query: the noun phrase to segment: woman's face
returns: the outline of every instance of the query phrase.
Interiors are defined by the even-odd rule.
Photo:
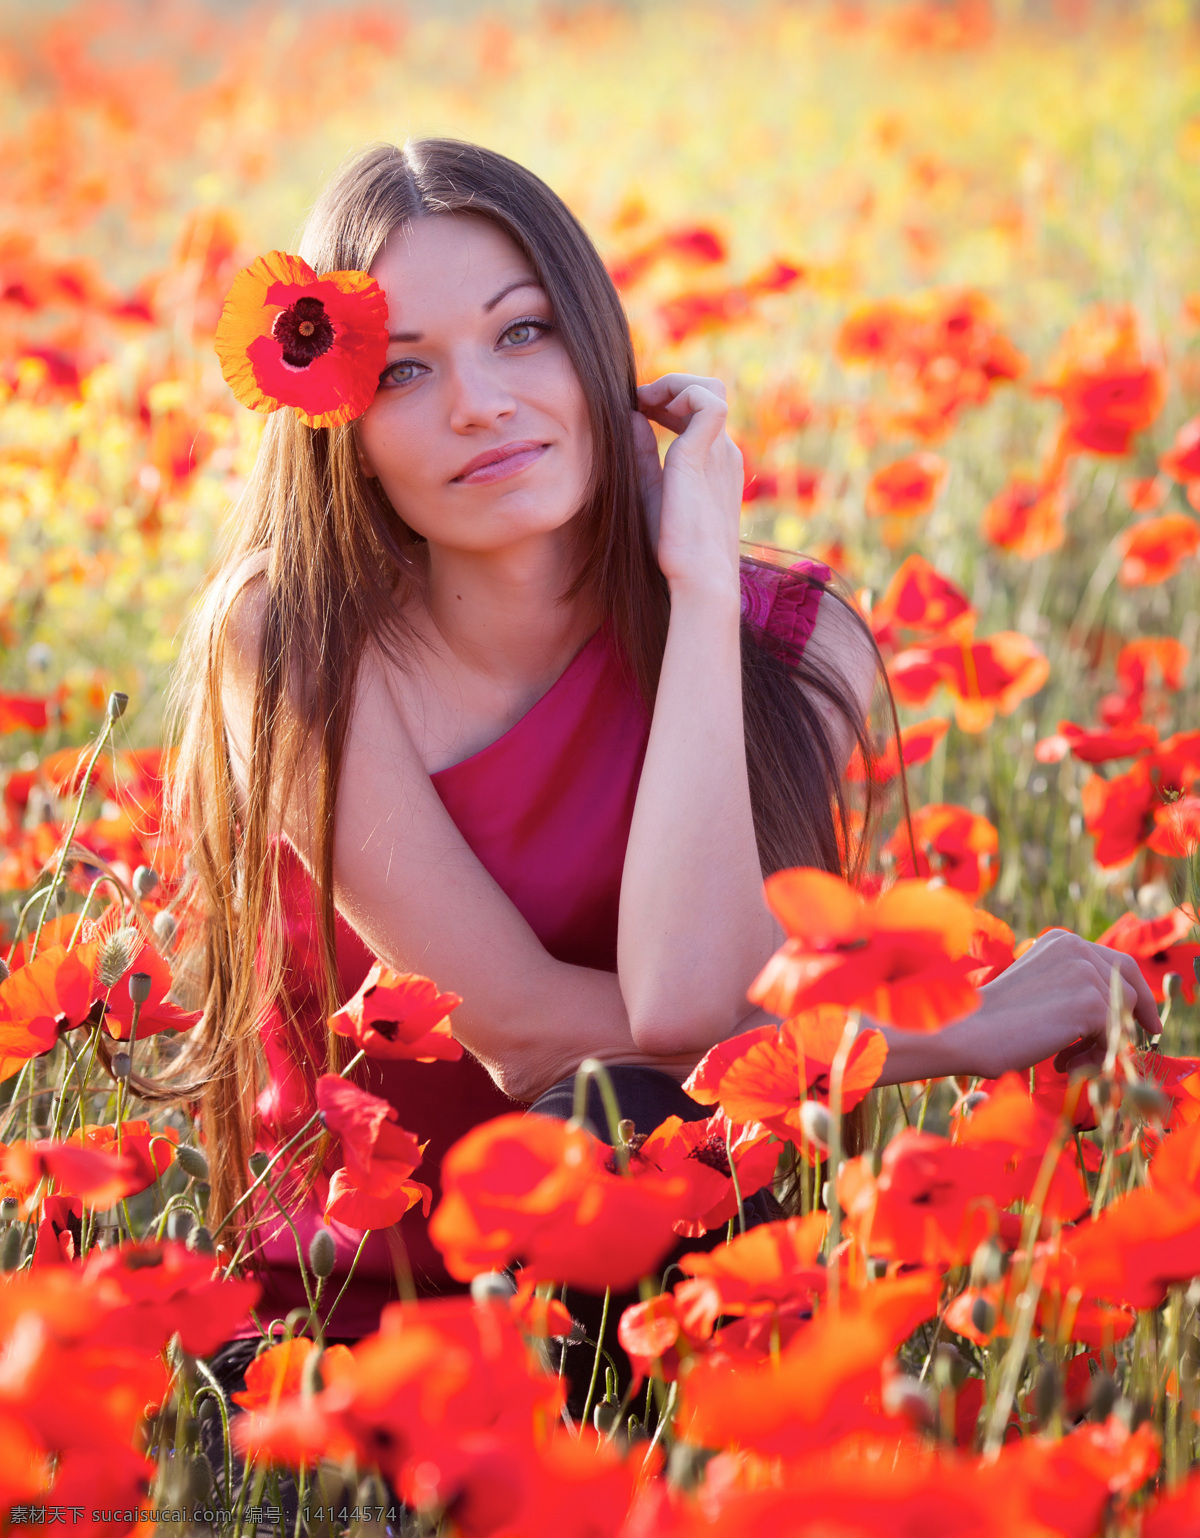
[[[388,297],[390,342],[378,393],[356,428],[364,470],[377,478],[403,522],[436,545],[485,553],[561,528],[582,508],[592,462],[586,400],[555,325],[549,301],[522,253],[498,227],[478,215],[444,215],[425,218],[392,233],[370,271]]]

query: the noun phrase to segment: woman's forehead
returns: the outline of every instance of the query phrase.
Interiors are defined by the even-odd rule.
[[[482,216],[456,213],[429,216],[393,229],[370,270],[389,298],[389,325],[393,331],[400,320],[411,330],[423,314],[451,310],[475,313],[484,312],[517,283],[538,283],[529,260],[507,234],[492,221]]]

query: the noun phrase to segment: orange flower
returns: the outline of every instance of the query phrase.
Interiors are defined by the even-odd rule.
[[[67,1142],[133,1160],[139,1183],[129,1195],[151,1186],[174,1161],[174,1148],[180,1137],[175,1127],[167,1127],[160,1131],[152,1129],[148,1121],[136,1120],[110,1125],[89,1125],[74,1132]]]
[[[1005,631],[980,640],[944,643],[912,648],[901,653],[888,664],[888,675],[898,702],[908,705],[925,704],[941,684],[955,697],[955,716],[960,729],[974,734],[986,730],[997,714],[1009,715],[1021,701],[1039,692],[1049,675],[1049,662],[1038,646],[1020,632]]]
[[[1147,360],[1142,348],[1136,314],[1131,307],[1097,306],[1085,314],[1065,335],[1050,365],[1040,392],[1059,398],[1066,418],[1059,451],[1063,455],[1081,450],[1107,456],[1122,456],[1128,452],[1133,435],[1154,423],[1165,398],[1164,370]]]
[[[352,1039],[371,1056],[382,1059],[414,1059],[420,1062],[459,1061],[463,1048],[452,1037],[448,1014],[463,1001],[454,993],[441,994],[432,980],[416,974],[396,972],[377,960],[371,967],[357,993],[328,1022],[332,1031]]]
[[[878,1022],[920,1031],[932,1030],[979,1007],[978,993],[966,979],[974,922],[973,910],[962,897],[946,888],[935,890],[920,881],[900,881],[876,900],[868,903],[847,883],[830,873],[804,868],[777,872],[765,881],[767,901],[789,937],[750,987],[749,998],[775,1014],[786,1017],[825,1002],[859,1009]]]
[[[1098,937],[1097,943],[1134,957],[1156,1000],[1164,1002],[1164,979],[1169,972],[1179,975],[1185,1000],[1192,1003],[1196,993],[1196,977],[1194,965],[1200,957],[1200,943],[1183,943],[1196,925],[1196,915],[1184,904],[1159,919],[1143,920],[1133,913],[1126,913]]]
[[[361,1089],[337,1075],[322,1075],[316,1083],[316,1100],[324,1125],[341,1139],[344,1165],[331,1176],[325,1211],[326,1220],[335,1220],[355,1229],[386,1228],[399,1221],[403,1214],[420,1201],[427,1215],[432,1197],[431,1188],[409,1179],[422,1157],[424,1147],[413,1134],[398,1125],[398,1113],[388,1102]]]
[[[429,1232],[451,1275],[462,1281],[522,1258],[526,1276],[533,1280],[554,1280],[593,1291],[627,1288],[654,1269],[675,1240],[674,1225],[688,1192],[687,1181],[632,1166],[628,1177],[613,1173],[611,1152],[580,1127],[539,1116],[514,1114],[497,1118],[473,1129],[448,1150],[441,1169],[443,1199],[431,1220]]]
[[[735,1170],[743,1200],[759,1190],[773,1178],[778,1160],[778,1147],[768,1139],[768,1128],[751,1120],[735,1124],[721,1111],[704,1121],[683,1121],[677,1115],[668,1118],[643,1140],[636,1142],[635,1159],[668,1176],[685,1178],[689,1187],[673,1226],[676,1233],[693,1239],[725,1224],[738,1213],[738,1205],[732,1175]]]
[[[1157,585],[1176,573],[1184,560],[1200,551],[1200,522],[1184,513],[1171,512],[1134,523],[1122,536],[1120,550],[1122,562],[1118,575],[1120,583],[1127,587]]]
[[[253,1359],[245,1373],[245,1389],[230,1395],[233,1402],[246,1410],[273,1410],[284,1396],[298,1395],[301,1391],[304,1366],[315,1346],[314,1342],[301,1336],[270,1347]],[[335,1344],[325,1349],[321,1358],[321,1379],[324,1384],[334,1383],[354,1361],[349,1350],[345,1345]]]
[[[337,427],[361,415],[374,398],[386,359],[388,306],[385,294],[368,274],[352,271],[327,273],[319,278],[302,259],[277,250],[259,258],[235,277],[213,339],[224,377],[240,403],[258,412],[272,412],[283,406],[295,407],[301,420],[312,428]]]
[[[828,1103],[830,1070],[844,1031],[845,1010],[835,1005],[824,1005],[785,1020],[780,1027],[766,1025],[744,1033],[711,1049],[686,1082],[687,1093],[704,1104],[719,1101],[730,1118],[758,1121],[781,1138],[795,1142],[801,1139],[800,1109],[807,1097]],[[877,1082],[887,1056],[887,1045],[880,1031],[859,1031],[848,1058],[843,1081],[843,1110],[853,1109]]]
[[[80,946],[70,951],[60,944],[41,952],[33,963],[16,968],[0,985],[0,1078],[7,1078],[27,1060],[51,1049],[60,1030],[76,1027],[88,1016],[94,997],[93,983],[94,949]]]
[[[872,761],[871,778],[875,784],[888,783],[899,774],[901,765],[911,767],[927,761],[949,728],[948,719],[941,717],[932,717],[901,730],[898,745],[895,738],[889,738],[883,752]],[[856,746],[846,769],[846,779],[852,783],[864,782],[867,776],[860,747]]]
[[[998,871],[999,832],[987,819],[958,806],[939,804],[922,807],[912,814],[912,828],[917,850],[917,861],[914,869],[907,828],[903,823],[883,846],[895,861],[897,874],[902,877],[939,877],[975,902],[994,886]]]
[[[1066,491],[1060,481],[1047,482],[1015,477],[990,503],[983,515],[983,534],[990,542],[1027,560],[1033,560],[1061,546],[1065,537]]]
[[[905,629],[928,635],[944,631],[969,638],[974,626],[975,612],[964,591],[917,553],[904,560],[893,576],[884,593],[871,609],[869,622],[879,646],[895,646],[898,641],[896,632]]]
[[[874,473],[868,483],[865,496],[866,511],[869,517],[912,517],[926,514],[935,503],[948,475],[948,466],[940,456],[926,451],[890,463]]]
[[[1178,431],[1171,449],[1159,458],[1160,467],[1163,473],[1183,483],[1189,483],[1200,478],[1200,416],[1189,419]]]

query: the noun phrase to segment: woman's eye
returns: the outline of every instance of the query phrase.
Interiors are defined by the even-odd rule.
[[[387,366],[380,377],[380,384],[384,386],[389,385],[405,385],[416,379],[424,371],[424,366],[411,360],[402,360]]]
[[[549,322],[528,319],[516,322],[507,328],[503,335],[512,345],[520,347],[526,345],[552,329]]]

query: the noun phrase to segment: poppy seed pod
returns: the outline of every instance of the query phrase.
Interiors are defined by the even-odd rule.
[[[215,1246],[209,1229],[202,1225],[193,1230],[189,1235],[186,1244],[188,1250],[194,1253],[206,1255],[215,1255]]]
[[[1179,999],[1182,993],[1182,979],[1178,973],[1172,972],[1166,972],[1162,980],[1162,989],[1165,998],[1173,1002]]]
[[[7,962],[0,956],[0,982],[6,981],[10,974],[10,969]]]
[[[1088,1083],[1088,1098],[1093,1108],[1098,1111],[1103,1109],[1110,1103],[1112,1096],[1112,1089],[1111,1082],[1106,1078],[1097,1078]]]
[[[330,1229],[321,1226],[315,1232],[309,1246],[308,1253],[309,1264],[315,1276],[321,1279],[326,1279],[332,1274],[336,1261],[336,1243]]]
[[[1125,1086],[1123,1094],[1124,1102],[1137,1113],[1145,1118],[1160,1118],[1167,1112],[1171,1103],[1170,1099],[1158,1085],[1148,1080],[1135,1080]]]
[[[125,713],[129,700],[128,695],[115,690],[108,698],[107,707],[108,718],[112,723],[121,718]]]
[[[145,865],[140,865],[135,869],[132,879],[132,887],[139,899],[143,899],[151,894],[159,884],[158,874],[150,867]]]
[[[977,1287],[995,1284],[1002,1279],[1008,1268],[1008,1256],[993,1237],[981,1242],[973,1253],[971,1263],[971,1284]]]
[[[323,1351],[318,1348],[309,1352],[304,1361],[301,1372],[301,1397],[308,1399],[321,1392],[325,1386],[322,1368]],[[328,1233],[328,1230],[322,1230],[314,1237],[319,1237],[321,1232]]]
[[[470,1288],[472,1300],[477,1304],[500,1301],[506,1301],[517,1292],[516,1284],[509,1275],[499,1272],[483,1272],[471,1279]]]
[[[882,1395],[882,1403],[886,1415],[902,1416],[919,1429],[932,1429],[937,1419],[936,1397],[931,1387],[906,1374],[897,1374],[884,1383]]]
[[[155,915],[152,927],[155,938],[161,950],[168,954],[173,950],[178,930],[178,925],[173,915],[165,909]]]
[[[971,1309],[971,1321],[976,1330],[981,1334],[990,1335],[995,1328],[996,1320],[996,1309],[985,1297],[981,1296],[975,1299]]]
[[[128,1079],[132,1066],[131,1055],[125,1050],[114,1055],[111,1066],[111,1070],[114,1077],[121,1080]]]
[[[175,1148],[175,1161],[189,1178],[200,1181],[208,1181],[210,1172],[207,1158],[203,1152],[191,1145],[183,1144]]]
[[[0,1272],[10,1273],[16,1270],[21,1263],[23,1244],[23,1233],[20,1227],[13,1225],[8,1228],[0,1245]]]
[[[0,1219],[6,1223],[14,1221],[18,1217],[20,1208],[18,1200],[14,1197],[5,1197],[0,1202]]]
[[[606,1399],[596,1405],[593,1411],[593,1422],[595,1429],[600,1435],[605,1436],[609,1434],[619,1422],[621,1407],[619,1401]]]
[[[941,1389],[950,1388],[956,1390],[960,1387],[968,1375],[969,1369],[966,1359],[953,1345],[943,1343],[937,1347],[933,1367],[934,1382]]]
[[[260,1178],[268,1168],[270,1161],[269,1155],[260,1150],[251,1154],[248,1161],[248,1165],[252,1176],[256,1179]]]
[[[128,984],[129,995],[132,1002],[139,1006],[146,1003],[150,995],[152,979],[149,973],[137,972],[130,976]]]
[[[801,1105],[799,1116],[802,1131],[806,1139],[824,1149],[828,1149],[831,1133],[831,1120],[828,1110],[821,1102],[809,1099]]]
[[[1034,1387],[1034,1399],[1035,1411],[1039,1424],[1044,1426],[1051,1418],[1059,1402],[1061,1391],[1061,1385],[1058,1370],[1054,1363],[1047,1361],[1042,1364],[1036,1375]]]

